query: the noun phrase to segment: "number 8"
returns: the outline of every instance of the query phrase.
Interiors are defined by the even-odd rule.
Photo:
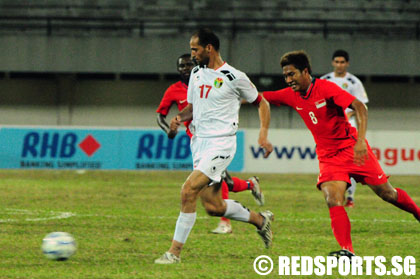
[[[315,115],[311,110],[309,113],[309,115],[313,123],[316,124],[318,123],[318,121]]]

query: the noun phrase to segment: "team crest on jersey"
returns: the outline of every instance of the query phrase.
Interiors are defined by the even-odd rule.
[[[316,108],[319,109],[322,107],[326,106],[326,100],[324,99],[322,99],[315,102],[315,104]]]
[[[342,86],[343,89],[347,89],[348,88],[348,84],[347,83],[343,83]]]
[[[214,86],[217,88],[220,88],[223,84],[223,79],[219,77],[220,78],[216,78],[214,82]]]

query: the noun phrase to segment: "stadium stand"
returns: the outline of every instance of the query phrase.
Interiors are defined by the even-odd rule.
[[[241,33],[255,33],[268,36],[285,35],[302,37],[321,36],[325,38],[333,36],[354,36],[420,39],[420,2],[391,0],[387,1],[375,0],[343,1],[332,0],[324,1],[291,1],[275,0],[271,1],[239,0],[226,1],[220,0],[199,0],[193,1],[167,0],[119,1],[115,0],[85,1],[78,0],[68,1],[49,0],[45,1],[8,1],[0,1],[0,34],[21,32],[31,34],[65,35],[147,36],[152,35],[176,35],[181,32],[195,30],[198,25],[210,26],[216,29],[222,29],[234,36]]]

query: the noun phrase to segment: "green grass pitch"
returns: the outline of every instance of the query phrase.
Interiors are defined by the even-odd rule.
[[[330,226],[329,214],[322,195],[315,187],[316,175],[297,175],[259,174],[261,185],[266,197],[266,205],[259,209],[249,192],[231,193],[230,197],[256,211],[268,209],[275,213],[273,249],[267,251],[251,225],[234,222],[232,235],[215,235],[208,233],[217,226],[219,219],[207,216],[202,206],[198,204],[198,218],[183,251],[181,264],[166,266],[156,265],[152,262],[169,248],[180,206],[180,188],[188,173],[184,172],[127,172],[89,171],[83,174],[72,171],[0,171],[0,279],[11,278],[64,278],[210,278],[345,278],[338,275],[321,277],[311,276],[278,276],[275,269],[270,276],[258,276],[253,269],[253,261],[258,256],[264,254],[276,259],[279,255],[294,256],[324,256],[329,252],[339,248],[333,236]],[[404,256],[412,255],[420,261],[420,224],[410,215],[382,201],[366,186],[358,185],[356,193],[356,207],[348,211],[352,224],[352,237],[356,254],[363,256],[384,256],[388,259],[395,255]],[[43,255],[40,248],[43,236],[52,231],[64,231],[73,234],[78,244],[78,251],[70,260],[63,262],[48,261]],[[419,205],[420,203],[420,176],[392,176],[390,180],[393,185],[405,189]],[[348,278],[398,278],[383,276],[348,276]],[[417,275],[409,278],[420,278],[420,264],[417,262]],[[252,174],[236,174],[242,178],[248,178]]]

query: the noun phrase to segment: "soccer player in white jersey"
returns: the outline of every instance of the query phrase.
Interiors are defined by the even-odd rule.
[[[195,222],[196,216],[196,204],[199,196],[207,213],[212,216],[223,216],[229,219],[250,223],[255,226],[267,249],[272,245],[271,223],[274,217],[272,212],[266,211],[259,213],[250,210],[234,200],[222,200],[220,184],[227,167],[234,157],[236,150],[236,136],[241,98],[258,107],[261,126],[258,141],[259,145],[264,149],[266,158],[274,149],[267,138],[270,119],[270,110],[268,102],[261,96],[245,74],[229,65],[221,57],[219,51],[219,39],[210,29],[204,28],[193,34],[190,41],[191,56],[196,61],[198,66],[193,69],[190,78],[187,96],[188,106],[172,119],[170,125],[171,130],[176,131],[181,123],[193,119],[190,127],[192,132],[191,147],[194,171],[187,178],[181,190],[181,211],[176,224],[174,235],[170,249],[154,262],[158,264],[171,264],[180,262],[180,254],[183,247]]]
[[[332,64],[334,71],[325,75],[320,78],[322,79],[326,79],[334,83],[354,96],[360,101],[365,104],[368,103],[368,98],[364,87],[361,81],[355,76],[347,71],[347,69],[349,66],[349,54],[344,50],[337,50],[333,53],[332,60]],[[348,207],[354,207],[354,196],[356,188],[356,181],[351,177],[351,186],[347,190],[347,200],[345,206]],[[355,113],[356,112],[348,107],[345,111],[350,123],[353,127],[357,128]]]

